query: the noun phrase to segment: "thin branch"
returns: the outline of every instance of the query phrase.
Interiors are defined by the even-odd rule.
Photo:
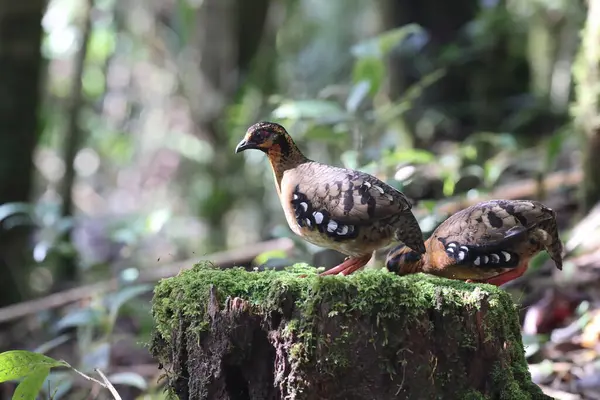
[[[95,383],[103,387],[107,388],[107,386],[102,382],[94,378],[89,376],[82,372],[71,366],[67,363],[65,362],[66,365],[72,370],[78,374],[82,377],[87,380]]]
[[[115,399],[116,400],[122,400],[120,396],[112,384],[100,369],[96,368],[95,370],[102,378],[105,383],[105,387],[109,390]]]
[[[182,270],[191,268],[196,263],[203,261],[210,261],[221,267],[246,263],[262,253],[274,250],[282,250],[288,253],[294,245],[291,239],[283,238],[250,245],[235,249],[211,254],[197,258],[169,264],[156,268],[149,268],[141,271],[139,282],[155,282],[160,279],[175,275]],[[117,290],[119,286],[119,281],[115,279],[104,281],[56,293],[39,299],[31,300],[6,307],[0,309],[0,323],[18,319],[42,311],[56,308],[107,292]]]
[[[449,215],[482,201],[499,198],[508,199],[512,200],[517,199],[536,198],[539,184],[537,179],[533,178],[510,183],[510,184],[497,187],[493,192],[482,194],[473,198],[462,198],[458,200],[452,200],[447,203],[440,206],[438,212]],[[552,192],[562,187],[573,187],[579,185],[583,177],[582,171],[576,170],[577,171],[557,172],[548,175],[543,181],[543,186],[546,193]]]

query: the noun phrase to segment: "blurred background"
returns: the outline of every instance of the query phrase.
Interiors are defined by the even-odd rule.
[[[340,254],[313,246],[291,235],[279,205],[269,164],[261,152],[233,153],[249,124],[266,119],[282,123],[309,158],[372,173],[410,196],[425,236],[452,213],[486,198],[537,199],[556,210],[568,256],[563,271],[557,271],[545,252],[536,257],[526,275],[505,286],[519,306],[527,355],[534,380],[551,396],[562,399],[600,399],[600,186],[600,0],[374,0],[253,0],[0,0],[0,341],[0,350],[25,349],[46,353],[90,374],[98,367],[108,375],[124,399],[163,399],[161,372],[145,347],[152,329],[150,302],[153,284],[205,258],[222,267],[277,268],[301,261],[328,268],[340,262]],[[110,398],[110,393],[70,372],[52,372],[39,398]],[[0,384],[0,398],[11,398],[15,384]],[[383,252],[371,265],[382,266]]]

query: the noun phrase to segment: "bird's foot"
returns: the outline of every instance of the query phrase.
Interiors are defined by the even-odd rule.
[[[342,263],[337,266],[326,271],[320,274],[320,276],[333,275],[340,273],[345,276],[351,274],[366,265],[371,258],[373,254],[369,254],[364,256],[358,257],[350,257]]]

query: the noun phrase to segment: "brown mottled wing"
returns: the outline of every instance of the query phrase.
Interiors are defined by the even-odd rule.
[[[492,200],[474,205],[453,215],[445,221],[437,228],[432,237],[442,244],[447,256],[459,265],[471,264],[478,267],[505,268],[513,268],[518,266],[520,259],[520,255],[513,251],[517,244],[530,238],[540,238],[541,245],[547,249],[559,269],[562,268],[562,244],[558,236],[554,211],[535,201],[519,200]]]
[[[302,166],[308,169],[306,176],[311,176],[302,182],[301,188],[313,202],[315,206],[324,208],[341,221],[346,223],[359,224],[363,222],[386,218],[401,212],[411,209],[411,205],[404,194],[373,176],[362,172],[333,167],[317,163],[312,163]]]
[[[394,229],[398,238],[417,251],[424,252],[424,248],[422,236],[418,223],[411,211],[411,205],[404,194],[371,175],[357,171],[329,166],[315,162],[311,162],[298,166],[298,173],[302,178],[295,188],[293,200],[303,207],[302,202],[307,202],[312,214],[318,213],[317,223],[331,223],[330,228],[345,226],[352,231],[362,226],[383,224]],[[302,215],[305,208],[297,208]],[[322,228],[327,231],[327,226],[323,224]]]

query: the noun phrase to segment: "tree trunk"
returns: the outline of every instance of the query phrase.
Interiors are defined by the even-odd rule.
[[[73,58],[74,68],[72,77],[71,90],[67,112],[68,116],[63,153],[63,157],[65,164],[65,172],[60,193],[62,198],[61,217],[65,218],[72,217],[75,211],[72,193],[77,176],[74,162],[84,140],[84,135],[79,122],[84,103],[84,95],[82,91],[83,77],[88,50],[88,44],[92,29],[92,16],[94,5],[94,0],[86,0],[82,7],[80,18],[83,20],[80,25],[81,33],[79,47]],[[78,273],[77,260],[75,254],[66,254],[59,257],[56,268],[54,291],[63,290],[76,284],[78,280]],[[66,242],[71,242],[72,229],[69,229],[61,238]]]
[[[265,48],[261,46],[265,31],[268,27],[268,17],[271,0],[261,0],[250,3],[242,0],[208,0],[203,2],[196,12],[196,30],[189,45],[190,53],[197,54],[197,62],[190,62],[182,68],[188,75],[182,84],[183,90],[190,102],[194,120],[198,128],[198,134],[210,143],[215,153],[210,172],[207,177],[210,181],[211,195],[199,205],[199,215],[206,221],[210,234],[207,238],[207,251],[218,251],[226,247],[227,232],[224,226],[224,218],[234,205],[237,189],[231,183],[231,177],[238,175],[243,168],[244,159],[240,156],[232,157],[232,150],[229,135],[227,108],[240,92],[242,85],[252,78],[252,69],[258,65],[263,70],[270,70],[274,64],[265,64],[270,60],[256,60],[257,55]],[[261,87],[267,92],[272,89],[275,75],[274,73],[263,79],[267,84]],[[275,32],[270,33],[274,44]]]
[[[428,41],[418,55],[413,54],[391,53],[389,59],[389,92],[392,99],[397,99],[410,87],[438,68],[444,68],[445,74],[441,79],[425,89],[404,117],[407,123],[416,134],[415,142],[418,147],[427,147],[433,138],[426,130],[421,136],[418,128],[420,120],[428,118],[427,113],[433,108],[455,123],[436,126],[434,133],[457,140],[462,140],[473,132],[498,129],[504,121],[507,115],[504,104],[507,98],[527,92],[529,83],[525,44],[520,48],[511,44],[511,38],[514,34],[510,21],[510,16],[504,0],[499,0],[493,9],[487,9],[487,13],[495,13],[495,18],[481,17],[482,8],[477,0],[442,1],[438,0],[413,1],[403,0],[379,0],[382,27],[386,30],[400,27],[410,23],[416,23],[425,29],[428,35]],[[475,20],[489,30],[490,43],[483,46],[478,39],[471,39],[465,33],[466,25]],[[457,53],[450,58],[451,50]],[[430,65],[425,71],[424,65]],[[464,55],[458,52],[463,49]]]
[[[584,177],[582,182],[581,205],[583,212],[589,212],[600,200],[600,170],[597,158],[600,153],[600,124],[599,120],[600,102],[600,43],[600,0],[589,0],[588,5],[588,11],[586,23],[582,33],[582,43],[578,58],[574,66],[574,75],[576,87],[575,120],[576,128],[582,137],[583,167]]]
[[[368,271],[347,277],[317,277],[314,267],[298,266],[279,272],[247,272],[240,269],[218,270],[202,264],[175,277],[164,280],[157,286],[153,303],[153,313],[157,326],[152,347],[153,354],[166,366],[169,388],[182,399],[380,399],[464,399],[469,398],[548,399],[531,380],[525,359],[517,314],[509,295],[493,286],[467,284],[421,274],[403,277],[380,271]]]
[[[38,134],[37,118],[39,101],[41,58],[40,48],[42,31],[41,24],[45,1],[41,0],[27,0],[23,1],[1,0],[0,5],[0,91],[0,204],[30,201],[33,168],[32,157]],[[30,259],[27,244],[30,226],[15,227],[3,219],[0,228],[0,268],[3,272],[3,276],[0,280],[0,306],[16,302],[27,296],[26,281]]]
[[[600,200],[600,169],[598,166],[598,156],[600,153],[600,126],[598,126],[591,130],[587,133],[583,151],[584,152],[583,161],[583,170],[584,176],[582,188],[582,211],[588,213]]]

